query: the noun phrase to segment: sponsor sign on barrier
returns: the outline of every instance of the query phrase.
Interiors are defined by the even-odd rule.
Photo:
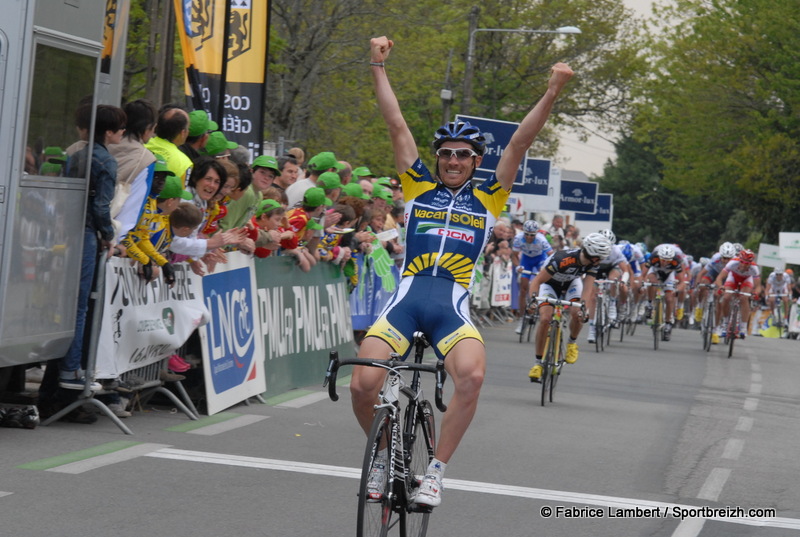
[[[174,287],[167,286],[161,277],[149,284],[144,282],[138,274],[138,267],[129,260],[112,256],[106,264],[106,270],[103,317],[98,342],[96,365],[96,378],[116,378],[125,372],[158,362],[169,356],[182,346],[196,328],[208,322],[209,314],[202,300],[201,279],[192,273],[187,264],[179,263],[174,264],[176,280]]]

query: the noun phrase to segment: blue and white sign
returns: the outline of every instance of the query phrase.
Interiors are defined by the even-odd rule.
[[[474,178],[480,181],[488,180],[495,171],[501,157],[513,134],[520,124],[505,121],[469,116],[456,115],[456,121],[465,121],[471,123],[479,129],[486,139],[486,149],[480,167],[476,170]],[[514,189],[519,185],[523,184],[523,173],[526,167],[525,158],[518,171]]]
[[[559,204],[559,211],[569,211],[593,214],[596,212],[597,192],[598,187],[597,183],[577,181],[568,181],[562,179]]]
[[[524,175],[521,182],[515,182],[513,188],[513,192],[517,194],[525,194],[543,196],[547,196],[549,193],[551,168],[551,161],[548,159],[542,159],[526,158],[523,164],[524,168]]]
[[[579,213],[574,214],[576,221],[591,221],[595,222],[608,223],[610,228],[613,217],[613,194],[607,194],[601,193],[597,195],[597,211],[593,214]]]

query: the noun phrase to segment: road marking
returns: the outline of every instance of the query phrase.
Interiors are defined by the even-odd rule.
[[[698,499],[703,499],[711,501],[717,501],[720,493],[730,475],[731,470],[727,468],[714,468],[710,473],[697,496]]]
[[[741,454],[744,444],[744,440],[735,438],[730,438],[727,443],[724,450],[722,455],[722,459],[737,460]]]
[[[757,408],[759,403],[759,399],[754,397],[749,397],[745,399],[743,407],[744,407],[744,410],[749,411],[755,411]]]
[[[269,418],[269,416],[251,415],[247,414],[221,422],[188,431],[185,431],[190,434],[203,435],[210,436],[219,434],[259,422]]]
[[[751,382],[760,384],[762,381],[762,377],[763,377],[761,373],[760,373],[755,372],[751,373]]]
[[[736,426],[736,430],[742,432],[748,432],[752,429],[754,422],[754,418],[745,416],[740,416]]]
[[[328,398],[328,392],[313,392],[301,397],[300,397],[275,405],[276,408],[291,408],[296,409],[304,407]]]
[[[689,518],[682,520],[672,535],[672,537],[697,537],[704,527],[706,519],[698,518]]]
[[[55,457],[49,458],[18,466],[17,468],[49,471],[53,472],[71,474],[79,474],[87,471],[141,457],[151,452],[170,447],[169,445],[152,443],[141,443],[126,441],[119,441],[105,444],[91,448]]]
[[[9,496],[7,495],[11,495],[14,493],[10,492],[0,491],[0,497]]]
[[[749,393],[753,395],[760,395],[762,391],[762,384],[758,383],[751,383]]]
[[[697,505],[676,504],[639,499],[618,497],[542,489],[445,478],[444,485],[445,489],[550,501],[586,505],[596,505],[623,508],[658,508],[663,511],[672,512],[673,508],[684,509],[697,509]],[[157,451],[149,452],[145,456],[153,458],[188,461],[240,467],[264,469],[359,479],[361,475],[361,469],[292,461],[271,459],[165,448]],[[776,527],[800,530],[800,519],[784,518],[713,518],[709,519],[752,526]],[[680,536],[697,535],[688,533]]]
[[[176,432],[191,432],[200,429],[207,428],[220,423],[231,420],[236,420],[244,416],[256,416],[254,415],[244,414],[233,412],[221,412],[210,416],[201,418],[197,420],[185,422],[168,428],[165,430]],[[241,426],[249,424],[240,420],[235,422]],[[260,416],[265,419],[269,416]],[[199,435],[204,433],[195,433]]]

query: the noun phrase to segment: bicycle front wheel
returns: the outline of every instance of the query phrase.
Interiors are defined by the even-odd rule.
[[[565,354],[565,348],[563,338],[563,331],[561,331],[558,338],[558,344],[555,346],[556,352],[553,357],[552,364],[548,364],[548,368],[550,369],[549,394],[549,401],[552,403],[557,382],[560,376]]]
[[[653,327],[652,325],[653,332],[654,350],[658,350],[659,344],[661,337],[662,311],[662,304],[661,300],[657,298],[655,301],[656,303],[653,309]]]
[[[728,358],[732,357],[735,340],[736,340],[738,336],[739,322],[739,310],[735,305],[731,313],[730,318],[728,329]]]
[[[406,494],[407,498],[406,507],[400,514],[401,537],[422,537],[426,535],[430,514],[430,509],[420,509],[410,504],[435,452],[435,422],[432,407],[428,400],[423,400],[416,407],[416,413],[412,430],[412,435],[408,440],[407,448],[410,458],[408,462],[409,480]]]
[[[553,368],[559,343],[558,338],[558,326],[554,323],[550,329],[546,346],[545,355],[543,361],[543,369],[541,379],[542,386],[541,395],[541,406],[545,406],[549,396],[550,387],[553,379],[552,376]]]
[[[361,479],[359,488],[358,505],[357,537],[386,537],[390,528],[398,522],[393,519],[393,496],[390,489],[392,485],[389,481],[388,454],[385,468],[383,481],[378,488],[379,492],[370,497],[368,486],[376,456],[380,450],[391,446],[391,417],[388,409],[382,408],[376,412],[368,438],[363,461]]]
[[[596,352],[600,352],[603,350],[604,336],[603,330],[605,321],[603,307],[603,296],[598,296],[595,307],[595,338]]]

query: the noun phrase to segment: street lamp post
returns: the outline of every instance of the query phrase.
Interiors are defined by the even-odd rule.
[[[515,29],[489,28],[475,28],[470,31],[468,45],[468,49],[465,68],[464,83],[461,110],[461,114],[469,114],[469,108],[472,95],[472,84],[474,65],[475,35],[479,32],[529,33],[544,34],[580,34],[581,30],[574,26],[565,26],[552,30],[537,30],[521,28]]]

